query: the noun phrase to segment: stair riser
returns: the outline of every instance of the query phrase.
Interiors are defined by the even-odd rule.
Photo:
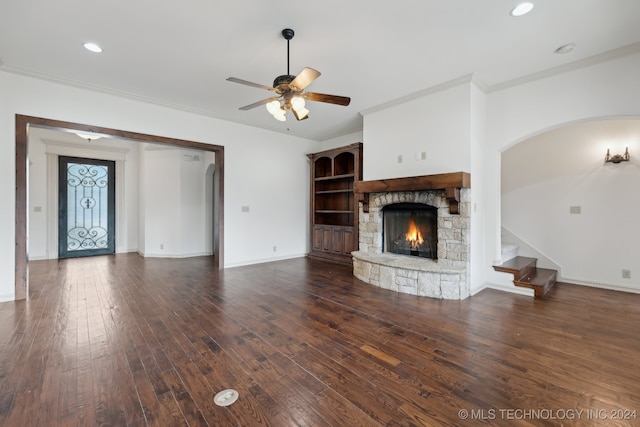
[[[534,289],[535,297],[542,297],[555,285],[556,281],[556,274],[550,277],[545,281],[541,283],[532,284],[531,282],[526,282],[514,280],[514,285],[521,287],[525,287],[529,288]]]
[[[536,268],[536,264],[534,263],[514,274],[516,281],[522,280],[522,279],[535,274]]]

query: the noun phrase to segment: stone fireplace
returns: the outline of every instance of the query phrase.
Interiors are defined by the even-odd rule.
[[[354,274],[357,278],[375,286],[414,295],[445,299],[464,299],[470,295],[470,286],[468,278],[470,253],[470,178],[466,172],[372,181],[355,182],[355,191],[359,198],[359,250],[352,253]],[[434,235],[430,242],[435,242],[435,253],[430,256],[421,256],[419,251],[410,249],[418,245],[403,243],[399,230],[393,229],[391,238],[385,214],[399,210],[414,216],[418,223],[415,228],[421,228],[423,233],[427,234],[428,220],[420,219],[420,212],[432,210],[436,213]],[[390,248],[395,245],[402,248],[395,251]]]

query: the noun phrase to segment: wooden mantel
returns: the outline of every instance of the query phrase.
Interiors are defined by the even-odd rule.
[[[446,199],[449,203],[450,213],[454,214],[458,214],[458,204],[460,200],[460,188],[470,188],[470,174],[465,172],[455,172],[453,173],[435,174],[411,177],[387,179],[367,181],[356,181],[354,184],[354,193],[356,194],[358,201],[362,202],[364,212],[368,212],[369,198],[369,193],[391,192],[414,191],[444,190]]]

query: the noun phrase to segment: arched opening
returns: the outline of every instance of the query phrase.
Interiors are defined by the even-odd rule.
[[[637,190],[640,174],[637,157],[640,153],[640,118],[597,118],[568,123],[542,131],[515,143],[501,153],[501,231],[503,247],[516,246],[517,255],[536,258],[539,266],[558,270],[562,281],[625,291],[640,292],[632,277],[624,277],[624,272],[639,269],[640,252],[632,236],[640,235],[635,215],[640,206],[640,194]],[[604,161],[608,149],[612,155],[623,154],[628,146],[631,160],[616,164]]]

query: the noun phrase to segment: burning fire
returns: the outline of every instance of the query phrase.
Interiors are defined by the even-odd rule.
[[[409,221],[409,229],[405,236],[406,241],[411,244],[411,248],[414,250],[418,249],[418,246],[422,244],[424,241],[423,237],[415,223],[412,217]]]

